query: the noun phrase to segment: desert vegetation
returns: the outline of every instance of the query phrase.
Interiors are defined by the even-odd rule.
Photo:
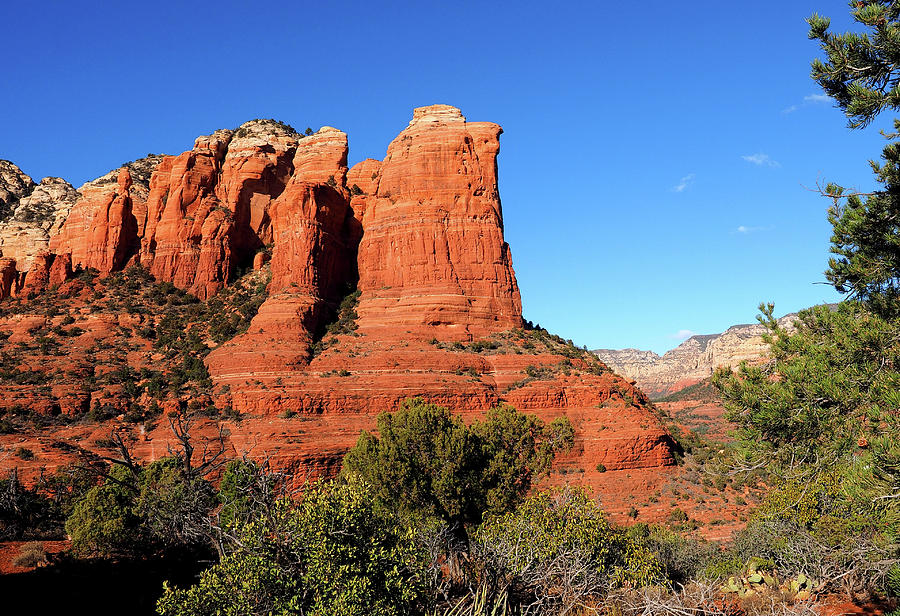
[[[660,440],[674,438],[675,461],[686,484],[654,493],[615,523],[596,496],[576,484],[587,471],[612,482],[621,470],[608,459],[554,475],[554,464],[582,445],[566,416],[547,421],[502,403],[465,417],[415,395],[379,414],[375,431],[366,431],[315,480],[302,479],[283,458],[235,454],[225,437],[242,416],[215,404],[217,393],[204,361],[212,349],[246,331],[267,295],[269,275],[265,268],[242,275],[206,302],[134,266],[103,278],[89,268],[49,292],[4,302],[0,311],[17,329],[0,330],[0,383],[20,397],[0,403],[0,434],[9,435],[74,424],[116,427],[91,434],[92,449],[60,439],[52,443],[78,460],[25,483],[17,467],[38,468],[41,452],[19,443],[3,451],[11,471],[0,482],[0,539],[18,549],[12,565],[23,569],[67,571],[166,563],[149,603],[159,616],[281,615],[354,616],[606,615],[741,616],[820,613],[825,602],[859,601],[900,613],[900,254],[900,120],[878,163],[871,164],[881,189],[861,195],[831,183],[819,189],[831,201],[832,253],[825,276],[846,301],[800,312],[790,331],[777,322],[772,304],[759,306],[770,358],[724,371],[666,400],[722,398],[733,432],[721,441],[704,434],[706,423],[657,430]],[[861,0],[850,11],[870,35],[830,33],[826,17],[809,17],[810,37],[820,41],[826,58],[813,63],[813,77],[861,129],[883,111],[900,108],[900,6],[893,2]],[[587,350],[528,322],[522,327],[469,340],[429,342],[457,360],[519,354],[524,378],[507,385],[507,391],[601,375],[612,383],[587,411],[623,414],[655,408],[632,383],[612,379],[608,368]],[[329,322],[315,332],[311,360],[325,363],[337,389],[357,381],[354,364],[326,364],[343,339],[357,339],[359,290],[349,289]],[[703,539],[692,506],[716,507],[730,501],[742,509],[741,528],[725,541]],[[160,424],[172,433],[165,450],[138,456],[139,435]],[[269,424],[306,421],[320,410],[285,408],[261,414]],[[646,523],[641,509],[667,499],[663,522]],[[297,130],[272,120],[257,120],[298,137]],[[477,368],[458,366],[457,375],[479,379]],[[672,420],[658,411],[634,423]],[[49,550],[49,542],[66,542],[65,552]],[[254,127],[243,126],[234,137],[252,136]],[[697,420],[687,415],[673,418],[684,425]],[[187,566],[178,576],[173,561]]]
[[[26,338],[0,348],[0,386],[31,386],[19,401],[13,398],[0,401],[0,430],[6,433],[41,425],[90,421],[100,422],[122,414],[130,424],[157,422],[165,404],[202,409],[210,416],[232,417],[230,409],[217,409],[212,401],[212,383],[203,360],[212,349],[245,331],[267,295],[268,273],[260,270],[243,275],[206,303],[167,282],[157,282],[145,269],[135,266],[102,278],[93,271],[84,269],[65,290],[55,289],[32,298],[3,302],[0,317],[37,317]],[[42,412],[34,412],[35,398],[41,401]]]

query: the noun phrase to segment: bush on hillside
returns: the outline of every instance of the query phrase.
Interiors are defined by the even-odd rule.
[[[525,499],[514,511],[488,518],[478,530],[473,543],[473,558],[483,570],[482,574],[498,592],[506,592],[513,606],[528,606],[539,609],[541,613],[565,613],[575,607],[582,606],[591,598],[598,600],[612,588],[653,584],[663,580],[663,571],[658,561],[650,551],[622,530],[612,527],[598,504],[590,499],[584,491],[570,488],[537,493]]]
[[[347,479],[360,478],[372,486],[377,502],[386,509],[397,509],[415,516],[437,517],[460,528],[478,524],[486,512],[499,513],[507,511],[524,498],[535,479],[547,473],[557,452],[571,447],[574,438],[571,424],[563,417],[546,425],[534,416],[519,413],[507,404],[490,410],[484,419],[469,426],[447,409],[416,398],[403,403],[397,412],[380,414],[377,421],[379,437],[363,431],[357,443],[345,456],[342,474]]]

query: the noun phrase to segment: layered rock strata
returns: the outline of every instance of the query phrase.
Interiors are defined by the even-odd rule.
[[[502,213],[497,182],[497,158],[501,127],[486,122],[468,123],[458,109],[443,104],[416,109],[409,125],[389,146],[386,157],[377,170],[368,160],[361,163],[360,182],[371,168],[374,179],[366,185],[367,193],[361,218],[364,234],[359,249],[361,299],[359,309],[361,330],[382,335],[435,336],[464,340],[522,325],[521,300],[512,267],[509,247],[503,239]]]
[[[61,230],[49,242],[51,253],[37,251],[23,282],[13,260],[0,260],[0,297],[60,284],[78,268],[94,268],[104,275],[138,263],[160,281],[167,281],[206,300],[247,269],[271,268],[268,295],[246,332],[215,348],[206,359],[218,408],[232,407],[246,417],[232,441],[260,438],[276,420],[293,434],[275,447],[285,468],[331,470],[362,429],[372,429],[377,413],[394,409],[404,399],[417,395],[471,417],[504,402],[547,419],[567,414],[576,426],[577,448],[563,463],[594,482],[601,467],[611,470],[665,466],[673,462],[671,439],[641,392],[592,357],[538,332],[524,332],[520,296],[505,235],[497,179],[500,126],[485,122],[468,122],[458,109],[441,104],[416,109],[408,127],[389,145],[385,160],[366,159],[348,170],[346,134],[327,126],[306,137],[277,122],[260,120],[198,138],[190,151],[126,166],[82,187]],[[79,398],[73,409],[96,403]],[[12,172],[7,185],[19,187]]]
[[[273,201],[268,211],[272,277],[268,289],[269,297],[261,307],[248,332],[217,349],[209,358],[210,371],[217,376],[245,373],[248,364],[263,372],[288,371],[308,361],[315,337],[324,322],[333,315],[342,295],[355,285],[357,277],[356,249],[361,233],[359,222],[354,218],[345,184],[348,147],[346,134],[329,126],[299,143],[291,164],[294,171],[280,196]]]
[[[634,349],[600,349],[593,351],[602,361],[627,378],[635,380],[640,388],[652,396],[662,396],[676,391],[710,377],[718,367],[736,367],[743,361],[757,361],[767,356],[768,348],[761,336],[766,332],[764,326],[759,323],[736,325],[719,334],[692,336],[675,348],[661,356],[653,352]],[[789,314],[777,320],[782,327],[792,329],[796,314]]]

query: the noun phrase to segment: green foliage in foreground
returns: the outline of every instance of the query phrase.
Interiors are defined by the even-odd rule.
[[[362,484],[322,483],[308,488],[296,504],[284,498],[265,516],[260,516],[240,528],[237,549],[203,573],[198,584],[187,589],[177,589],[166,585],[157,609],[162,616],[243,616],[247,614],[310,614],[320,616],[388,616],[422,613],[428,597],[424,568],[425,554],[414,540],[414,531],[376,508],[366,487]]]
[[[469,426],[445,408],[427,403],[418,398],[406,401],[396,413],[379,415],[377,425],[380,438],[365,431],[345,458],[342,473],[345,478],[359,478],[372,485],[377,503],[385,509],[399,509],[408,514],[437,517],[453,525],[464,527],[479,524],[485,513],[502,513],[510,510],[528,493],[534,479],[547,473],[557,452],[571,447],[575,432],[567,419],[559,418],[547,425],[533,415],[524,415],[506,404],[489,410],[485,418]]]
[[[547,613],[562,613],[590,601],[599,602],[610,589],[643,586],[663,581],[662,567],[650,550],[623,530],[611,526],[599,506],[582,491],[569,488],[541,492],[525,499],[514,511],[487,518],[464,553],[449,543],[436,550],[435,536],[408,517],[392,515],[374,502],[370,486],[358,481],[350,483],[338,481],[312,484],[293,501],[283,497],[270,507],[256,511],[251,520],[235,530],[235,539],[220,562],[202,573],[198,583],[182,590],[167,584],[156,608],[162,616],[235,616],[247,614],[307,614],[327,616],[363,615],[386,616],[431,613],[444,596],[443,606],[498,605],[513,612],[525,606],[540,607]],[[474,596],[464,589],[479,589]]]
[[[822,474],[812,480],[789,480],[781,482],[753,515],[745,528],[735,536],[731,550],[738,562],[759,561],[783,575],[794,576],[806,575],[815,580],[815,588],[852,595],[871,591],[897,593],[887,585],[890,573],[897,568],[900,557],[896,543],[898,527],[895,518],[879,504],[849,495],[844,488],[845,479],[839,472]]]
[[[66,531],[71,538],[73,551],[79,554],[107,556],[145,553],[154,550],[185,546],[198,546],[209,541],[208,513],[213,508],[215,492],[210,483],[203,478],[186,478],[180,459],[172,457],[159,460],[145,467],[130,468],[123,465],[113,465],[104,482],[91,488],[75,505],[65,524]]]
[[[897,592],[890,589],[890,573],[900,567],[900,506],[900,416],[900,319],[886,316],[882,301],[894,302],[879,294],[876,302],[844,301],[834,309],[822,306],[800,312],[794,333],[781,328],[773,318],[771,305],[763,306],[761,320],[766,326],[772,359],[763,365],[742,365],[738,371],[719,370],[713,380],[720,387],[728,418],[737,425],[734,450],[739,468],[767,468],[777,486],[734,542],[733,552],[738,562],[760,557],[783,574],[812,576],[818,588],[844,592]]]
[[[113,466],[107,480],[101,485],[91,488],[75,506],[72,514],[66,521],[66,532],[71,537],[73,549],[76,553],[110,555],[130,550],[139,543],[138,534],[139,520],[133,509],[134,496],[137,489],[136,480],[130,470],[122,466]]]
[[[896,142],[899,132],[887,135],[893,141],[883,148],[882,163],[870,161],[881,189],[866,195],[847,193],[837,184],[829,184],[824,191],[833,198],[833,205],[829,208],[828,217],[833,227],[831,252],[836,256],[830,259],[826,276],[839,292],[846,293],[852,298],[866,302],[873,311],[888,317],[897,317],[900,312],[900,165],[900,143]],[[895,130],[900,131],[900,121],[895,120]]]
[[[868,29],[868,33],[847,32],[838,34],[829,32],[830,19],[815,14],[808,19],[810,39],[818,40],[825,55],[825,60],[817,59],[812,63],[812,77],[846,114],[851,128],[863,128],[885,109],[900,109],[900,72],[896,60],[900,54],[900,5],[890,0],[853,0],[850,13],[854,20]]]
[[[772,472],[779,484],[734,542],[737,555],[764,557],[783,571],[812,574],[822,588],[898,592],[900,575],[900,371],[900,144],[892,142],[883,149],[883,163],[871,162],[880,190],[857,195],[831,183],[821,191],[834,201],[827,215],[833,227],[831,253],[826,277],[837,290],[849,297],[834,310],[822,306],[800,312],[795,333],[777,326],[771,305],[760,307],[772,358],[767,364],[717,372],[713,382],[720,388],[729,418],[737,424],[737,462],[746,468],[763,467]],[[846,114],[853,129],[865,126],[885,109],[900,109],[900,4],[886,0],[863,0],[851,2],[851,16],[871,32],[829,33],[830,20],[815,14],[808,19],[811,38],[819,41],[826,58],[813,61],[812,76]]]
[[[222,506],[218,511],[218,525],[227,532],[232,532],[252,520],[259,510],[267,508],[282,495],[282,478],[268,472],[268,467],[262,466],[251,460],[237,459],[230,461],[225,467],[219,484],[218,499]]]
[[[888,572],[900,562],[900,506],[900,416],[900,320],[887,318],[858,301],[845,301],[833,309],[822,306],[800,312],[794,333],[782,329],[772,317],[772,305],[762,307],[772,361],[759,366],[742,365],[736,373],[720,369],[713,381],[721,388],[728,418],[737,425],[734,451],[738,467],[753,468],[762,466],[772,473],[775,488],[735,540],[734,553],[740,562],[756,556],[770,562],[783,574],[812,576],[821,587],[844,592],[884,590]]]
[[[527,498],[514,511],[488,518],[478,530],[473,551],[476,556],[494,575],[500,586],[507,589],[512,600],[524,604],[564,605],[577,603],[590,596],[599,597],[611,588],[627,586],[643,586],[663,581],[663,572],[659,562],[652,553],[623,530],[611,526],[601,508],[581,490],[566,488],[536,494]]]
[[[782,476],[811,476],[841,468],[846,475],[845,490],[858,489],[871,498],[889,501],[889,496],[900,491],[900,419],[896,412],[900,405],[900,321],[884,319],[857,302],[843,302],[834,310],[821,306],[800,312],[795,333],[786,332],[772,317],[772,306],[764,306],[761,320],[767,327],[772,360],[764,365],[742,365],[738,371],[720,370],[713,379],[722,392],[728,419],[736,423],[741,460],[748,465],[766,463],[771,470]]]
[[[883,163],[870,162],[881,187],[877,192],[860,195],[847,192],[837,184],[829,184],[823,191],[835,201],[828,215],[834,229],[831,251],[837,256],[831,259],[826,276],[839,291],[868,302],[877,312],[897,314],[900,297],[900,179],[898,144],[890,143],[883,150]],[[900,54],[900,4],[886,0],[859,0],[851,3],[850,16],[867,29],[868,33],[830,33],[830,19],[815,14],[807,20],[810,27],[809,38],[819,41],[826,58],[813,60],[812,77],[846,114],[851,128],[861,128],[873,121],[883,110],[900,110],[900,65],[896,62]],[[900,123],[895,119],[895,129],[900,131]],[[887,138],[896,139],[896,133]]]

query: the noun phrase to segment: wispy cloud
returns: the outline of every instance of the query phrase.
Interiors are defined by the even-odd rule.
[[[775,228],[775,225],[761,225],[757,226],[749,225],[739,225],[727,233],[734,235],[749,235],[752,233],[760,233],[764,231],[770,231]]]
[[[735,232],[743,234],[747,234],[763,230],[764,228],[760,226],[751,226],[739,225],[735,230]]]
[[[782,110],[782,114],[790,114],[804,107],[831,102],[833,100],[828,95],[822,94],[811,94],[804,97],[802,103],[791,105]]]
[[[680,179],[679,183],[672,187],[671,191],[680,193],[687,189],[693,182],[695,178],[695,173],[690,173]]]
[[[804,97],[804,102],[813,104],[820,103],[824,103],[828,102],[832,100],[830,96],[823,94],[812,94]]]
[[[742,159],[755,165],[759,166],[780,167],[780,163],[772,159],[768,154],[762,153],[754,153],[756,154],[742,156]]]
[[[674,339],[682,342],[693,336],[697,333],[688,329],[681,329],[675,333],[668,336],[670,339]]]

